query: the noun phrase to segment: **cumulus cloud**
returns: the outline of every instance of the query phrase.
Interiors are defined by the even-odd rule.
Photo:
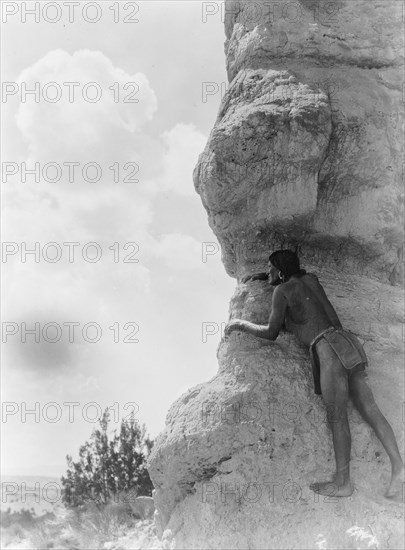
[[[149,148],[161,157],[159,147],[154,147],[156,140],[140,131],[148,120],[152,118],[157,108],[157,98],[143,73],[130,74],[116,66],[100,51],[79,50],[72,55],[62,50],[53,50],[20,73],[19,79],[20,87],[24,83],[28,89],[33,89],[38,82],[42,91],[49,82],[57,83],[64,91],[61,101],[52,103],[41,100],[37,102],[29,95],[25,103],[20,103],[16,118],[18,126],[28,143],[29,153],[26,163],[28,169],[34,169],[34,163],[38,163],[41,174],[38,183],[28,174],[26,185],[21,182],[22,167],[5,188],[4,202],[6,223],[5,236],[8,241],[77,241],[81,243],[93,241],[108,245],[118,241],[144,241],[148,239],[148,227],[152,220],[151,193],[148,187],[148,176],[145,164],[159,165],[159,161],[148,163]],[[102,90],[102,99],[95,104],[86,102],[81,95],[83,83],[97,82]],[[98,163],[102,171],[102,178],[93,184],[83,180],[82,169],[86,162]],[[47,181],[42,175],[43,168],[47,162],[57,163],[62,171],[62,179],[54,183]],[[140,87],[136,94],[139,103],[126,103],[122,100],[131,92],[123,89],[131,81]],[[69,103],[69,89],[62,84],[67,82],[79,82],[80,86],[75,91],[76,101]],[[110,88],[115,82],[122,97],[117,104]],[[76,162],[74,181],[70,181],[70,170],[65,166],[66,162]],[[119,181],[114,181],[114,171],[109,168],[114,164],[118,165]],[[125,177],[137,177],[138,182],[124,182]],[[139,173],[132,174],[139,163]]]
[[[148,230],[153,218],[152,197],[142,170],[152,149],[160,158],[162,149],[154,146],[157,140],[145,134],[144,127],[157,110],[157,98],[143,73],[130,74],[115,65],[99,51],[79,50],[72,55],[62,50],[54,50],[23,71],[19,77],[20,88],[23,83],[32,90],[38,81],[41,92],[49,81],[57,83],[63,91],[62,99],[56,102],[36,101],[30,96],[17,108],[16,123],[28,144],[27,168],[33,168],[34,163],[54,162],[62,166],[65,161],[81,163],[96,162],[104,169],[101,182],[69,181],[69,172],[64,170],[61,181],[52,184],[41,177],[38,183],[28,176],[27,183],[18,182],[19,173],[5,188],[4,201],[5,224],[3,238],[16,244],[17,251],[6,260],[4,281],[8,286],[5,314],[8,321],[19,323],[29,320],[29,324],[72,321],[83,323],[93,320],[107,328],[116,319],[132,319],[134,302],[142,309],[147,301],[150,288],[150,270],[142,260],[144,251],[154,244]],[[65,341],[51,345],[46,342],[23,344],[18,335],[9,342],[10,364],[29,370],[56,369],[78,369],[83,360],[84,350]],[[114,182],[109,166],[116,162],[121,166],[144,156],[144,162],[140,161],[139,183]],[[95,103],[86,102],[81,95],[83,84],[96,81],[102,89],[102,99]],[[82,255],[85,245],[95,241],[102,251],[102,257],[98,263],[87,262]],[[48,262],[43,253],[48,243],[55,243],[63,253],[61,259],[55,263]],[[70,104],[65,82],[78,82],[82,85],[75,90],[77,100]],[[74,249],[75,262],[69,263],[69,249],[62,243],[79,243]],[[139,103],[127,103],[123,100],[132,90]],[[31,250],[37,246],[39,250],[38,257],[23,254],[24,248]],[[133,251],[138,263],[125,263],[126,259]],[[115,102],[113,92],[121,94],[120,101]],[[127,243],[136,245],[124,248]]]
[[[53,184],[43,180],[5,186],[5,240],[18,243],[19,250],[5,264],[5,281],[8,285],[6,313],[9,321],[36,323],[75,321],[83,324],[93,319],[107,328],[116,320],[140,319],[148,309],[151,289],[151,266],[157,258],[174,271],[202,269],[201,242],[181,232],[154,238],[154,198],[161,188],[175,196],[196,197],[192,182],[192,171],[207,139],[191,124],[178,124],[156,138],[148,132],[147,124],[157,111],[157,99],[145,75],[138,73],[132,75],[117,67],[101,52],[84,50],[70,54],[62,50],[54,50],[20,73],[19,81],[32,90],[38,81],[41,89],[49,82],[58,82],[67,98],[56,103],[29,100],[20,104],[16,118],[17,124],[28,144],[27,164],[72,161],[83,163],[95,160],[104,166],[140,159],[139,184],[114,183],[111,173],[103,174],[102,181],[93,184],[82,182],[69,183],[66,171],[61,181]],[[10,364],[27,370],[40,371],[52,369],[75,373],[85,361],[85,350],[77,345],[72,346],[63,341],[59,344],[22,344],[17,336],[9,345]],[[103,97],[98,103],[90,103],[81,98],[81,89],[77,87],[78,100],[70,104],[64,82],[99,82]],[[139,103],[115,102],[111,86],[118,82],[117,89],[128,95],[131,89],[123,90],[127,82],[137,82]],[[94,241],[102,248],[103,256],[96,265],[82,259],[83,246]],[[44,246],[51,242],[57,242],[63,251],[63,259],[54,264],[45,261],[43,255]],[[25,262],[21,261],[23,242],[31,250],[37,241],[40,245],[40,261],[36,262],[31,254]],[[124,249],[125,242],[140,246],[136,256],[140,263],[128,263],[124,261],[135,248]],[[63,246],[64,242],[77,242],[74,264],[68,262],[68,248]],[[115,242],[119,248],[119,259],[116,263],[112,248]]]
[[[50,52],[31,66],[22,71],[18,79],[20,89],[26,88],[32,91],[39,82],[40,98],[37,102],[32,95],[27,95],[26,102],[20,104],[17,114],[17,125],[29,143],[29,149],[32,157],[38,160],[45,158],[57,160],[63,156],[66,161],[66,153],[73,154],[74,160],[105,155],[110,159],[115,159],[122,148],[126,154],[130,145],[127,140],[129,133],[139,133],[147,121],[151,120],[157,109],[157,98],[144,73],[129,74],[122,69],[114,66],[109,58],[99,51],[79,50],[72,55],[61,49]],[[60,94],[60,100],[52,102]],[[88,100],[93,100],[99,96],[99,100],[93,102]]]

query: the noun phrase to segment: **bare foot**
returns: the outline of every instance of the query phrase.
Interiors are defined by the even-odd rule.
[[[335,481],[330,481],[326,482],[317,482],[310,485],[310,489],[319,494],[324,495],[330,497],[346,497],[350,496],[353,492],[353,488],[350,481],[347,482],[342,485],[338,485]]]
[[[395,500],[403,501],[404,497],[404,468],[403,466],[397,471],[392,473],[391,481],[389,486],[384,496],[387,498]]]

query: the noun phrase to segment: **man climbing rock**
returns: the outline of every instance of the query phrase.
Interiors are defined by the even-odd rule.
[[[386,498],[397,498],[401,495],[404,466],[392,428],[377,406],[371,390],[366,381],[366,372],[367,358],[361,344],[355,335],[343,329],[336,312],[326,295],[316,275],[301,269],[297,255],[292,250],[277,250],[269,256],[269,271],[244,278],[242,282],[250,280],[267,280],[275,287],[272,298],[272,309],[268,325],[263,326],[237,319],[230,321],[225,330],[225,339],[232,331],[239,330],[263,338],[274,341],[283,325],[303,343],[309,347],[315,386],[315,393],[322,394],[327,410],[327,416],[332,432],[336,466],[336,472],[333,481],[313,483],[310,488],[321,495],[347,497],[353,493],[349,470],[351,438],[347,414],[347,403],[350,396],[354,404],[368,424],[372,427],[385,449],[391,461],[391,482],[385,494]]]

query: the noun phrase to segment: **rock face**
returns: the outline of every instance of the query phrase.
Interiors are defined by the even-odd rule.
[[[209,215],[209,223],[221,243],[225,268],[230,275],[238,277],[256,267],[261,267],[269,249],[300,242],[303,257],[346,271],[375,276],[385,281],[399,282],[403,237],[402,128],[402,6],[396,1],[359,0],[335,1],[301,0],[293,2],[226,2],[226,42],[227,66],[230,84],[208,143],[196,169],[195,184]]]
[[[311,0],[267,2],[225,2],[226,55],[230,85],[206,147],[195,170],[195,186],[208,213],[209,222],[220,242],[226,272],[239,280],[248,273],[265,270],[269,253],[276,248],[298,246],[303,267],[318,274],[344,325],[360,337],[369,359],[369,381],[380,407],[392,425],[403,448],[403,349],[402,228],[401,71],[401,32],[402,6],[399,2],[361,0],[328,2]],[[219,372],[213,379],[190,390],[173,404],[150,457],[149,471],[155,487],[156,525],[165,548],[401,548],[402,532],[401,505],[383,500],[382,493],[389,476],[389,460],[374,434],[349,404],[352,439],[352,475],[357,491],[349,498],[317,497],[307,487],[312,481],[328,479],[334,468],[332,442],[322,398],[315,395],[307,350],[291,335],[283,332],[274,343],[243,334],[235,333],[218,347]],[[266,282],[239,283],[230,304],[230,315],[263,325],[269,320],[272,288]]]

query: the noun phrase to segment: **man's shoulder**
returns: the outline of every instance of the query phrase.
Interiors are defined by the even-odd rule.
[[[301,293],[305,290],[305,286],[309,283],[309,281],[313,281],[320,284],[319,280],[316,274],[307,272],[302,274],[298,277],[293,277],[283,284],[275,288],[280,288],[284,293],[287,296],[292,294],[296,295]],[[304,286],[302,285],[303,281],[304,282]],[[304,281],[308,282],[306,283]]]
[[[315,280],[318,282],[319,282],[318,276],[315,273],[311,272],[306,272],[302,273],[297,275],[299,276],[295,276],[290,279],[289,282],[293,282],[296,283],[300,281],[301,279],[308,280],[308,278]]]
[[[307,275],[315,279],[315,280],[319,282],[318,276],[314,273],[312,272],[308,272],[304,275]]]
[[[279,284],[275,286],[274,285],[273,296],[281,295],[280,294],[284,293],[284,290],[286,290],[282,287],[285,287],[285,284]]]
[[[274,287],[273,294],[272,293],[273,300],[274,300],[283,296],[286,297],[288,292],[288,289],[286,289],[286,284],[279,284]]]

